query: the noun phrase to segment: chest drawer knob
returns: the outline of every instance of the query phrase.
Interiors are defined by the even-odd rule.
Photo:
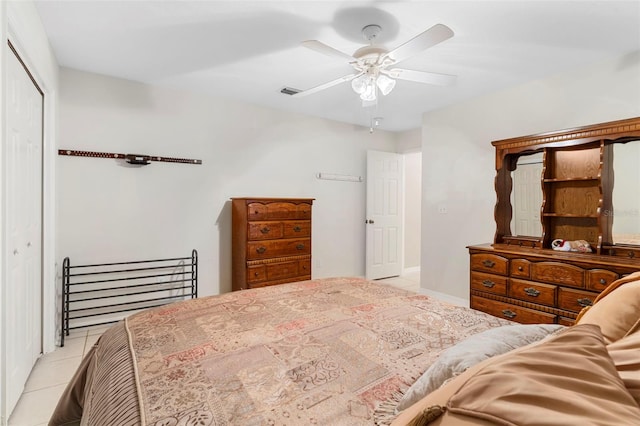
[[[601,285],[602,284],[603,285],[607,283],[605,279],[603,278],[602,277],[599,281]]]
[[[581,306],[582,307],[592,306],[593,303],[591,299],[587,298],[580,298],[576,300],[577,304]]]
[[[516,317],[517,315],[516,313],[510,310],[506,309],[504,310],[502,310],[503,315],[508,318],[512,319]]]
[[[297,250],[303,250],[305,246],[303,245],[305,244],[297,244],[296,247]]]
[[[524,288],[524,292],[529,296],[533,297],[537,297],[540,293],[541,292],[536,289],[531,287],[526,287],[528,288]]]
[[[522,266],[518,266],[517,270],[521,272],[523,271],[523,267]]]
[[[265,226],[265,227],[260,230],[260,231],[262,234],[266,234],[270,232],[270,228]]]
[[[256,247],[256,252],[260,254],[262,254],[267,250],[266,247],[262,246],[261,246],[257,248]]]
[[[257,278],[259,276],[259,272],[255,272],[254,274]]]
[[[482,283],[483,286],[487,288],[493,288],[495,285],[496,284],[492,281],[490,280],[483,280]]]
[[[300,232],[302,228],[300,226],[296,226],[293,228],[294,232]]]
[[[489,268],[493,268],[495,266],[495,262],[492,261],[487,259],[482,262],[485,267]]]

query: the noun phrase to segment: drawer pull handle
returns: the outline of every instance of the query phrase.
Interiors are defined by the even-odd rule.
[[[293,228],[294,232],[299,232],[301,231],[301,227],[300,226],[296,226]]]
[[[580,298],[576,300],[577,304],[581,306],[582,307],[592,306],[593,303],[591,299],[587,298]]]
[[[260,275],[258,274],[260,273],[256,272],[253,274],[257,277]]]
[[[303,250],[305,246],[303,245],[305,244],[297,244],[296,247],[297,250]]]
[[[522,272],[523,271],[523,267],[522,266],[518,266],[518,271]]]
[[[263,254],[266,250],[266,247],[262,246],[258,247],[256,250],[259,254]]]
[[[599,282],[603,285],[607,283],[605,279],[603,278],[601,278]]]
[[[517,314],[511,310],[505,309],[506,310],[502,310],[503,315],[508,318],[512,319],[516,317]]]
[[[527,287],[529,288],[524,288],[524,291],[528,296],[535,297],[539,296],[540,293],[541,292],[536,289],[531,287]]]
[[[483,286],[487,288],[491,288],[495,286],[495,283],[493,281],[487,280],[483,280],[482,283]]]
[[[495,266],[495,262],[494,262],[490,260],[485,260],[482,262],[485,267],[492,268]]]
[[[260,231],[262,234],[266,234],[270,232],[270,228],[265,226],[265,227],[260,230]]]

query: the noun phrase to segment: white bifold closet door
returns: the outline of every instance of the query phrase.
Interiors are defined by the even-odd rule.
[[[7,78],[7,110],[5,174],[4,178],[6,193],[5,237],[6,281],[4,308],[5,317],[3,323],[6,342],[5,389],[5,408],[8,415],[12,411],[23,390],[32,368],[42,351],[42,157],[43,135],[43,96],[14,52],[10,48],[7,54],[8,67]]]

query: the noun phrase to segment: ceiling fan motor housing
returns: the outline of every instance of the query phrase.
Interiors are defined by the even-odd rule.
[[[382,56],[389,52],[384,46],[376,45],[368,45],[370,46],[365,46],[358,49],[354,52],[353,57],[359,61],[368,62],[375,62]]]

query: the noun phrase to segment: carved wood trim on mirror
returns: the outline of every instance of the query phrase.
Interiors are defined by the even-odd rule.
[[[494,212],[496,227],[493,243],[468,247],[470,255],[470,307],[501,317],[524,323],[552,322],[571,325],[583,306],[592,302],[599,293],[616,279],[640,269],[640,117],[630,119],[491,142],[496,151],[496,174],[495,181],[496,203]],[[524,213],[523,205],[535,206]],[[590,252],[575,252],[588,246]],[[634,147],[623,152],[619,147]],[[575,240],[586,240],[587,246]],[[536,225],[528,227],[527,221]],[[572,251],[560,251],[561,247]]]

